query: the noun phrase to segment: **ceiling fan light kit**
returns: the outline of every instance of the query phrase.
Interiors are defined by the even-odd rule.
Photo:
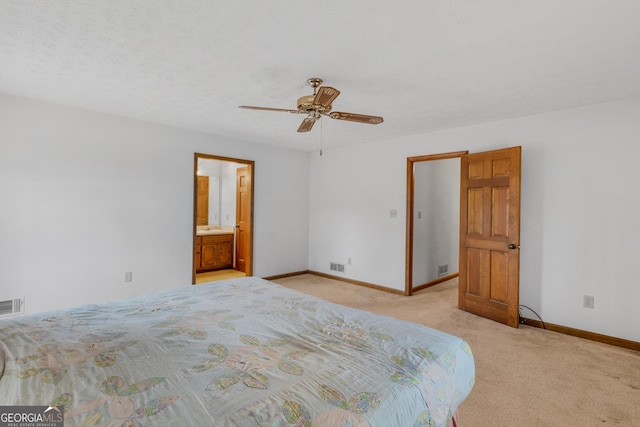
[[[239,108],[260,110],[267,111],[273,111],[288,112],[298,114],[306,114],[307,116],[302,122],[298,129],[298,132],[307,132],[311,130],[315,122],[320,119],[322,115],[335,119],[368,124],[379,124],[383,122],[383,118],[379,116],[372,116],[368,115],[344,112],[332,112],[332,102],[340,95],[340,91],[332,87],[326,86],[320,86],[324,80],[317,78],[311,78],[306,81],[313,89],[313,95],[304,96],[299,98],[297,102],[297,109],[286,109],[265,107],[249,106],[239,106]]]

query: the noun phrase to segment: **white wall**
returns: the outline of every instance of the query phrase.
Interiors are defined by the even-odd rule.
[[[324,151],[323,157],[168,127],[0,95],[0,300],[26,295],[28,312],[65,307],[187,285],[191,282],[191,230],[193,219],[193,152],[255,160],[254,275],[265,276],[308,269],[329,273],[329,261],[351,262],[344,276],[400,290],[404,289],[406,157],[462,150],[475,152],[517,145],[523,146],[522,197],[521,303],[532,307],[549,322],[640,342],[640,313],[634,305],[640,298],[635,266],[640,238],[640,194],[636,187],[640,174],[636,164],[640,155],[640,98],[483,125],[413,136],[380,143]],[[595,309],[582,308],[582,295],[595,295]],[[123,283],[124,271],[133,271],[134,282]],[[398,209],[398,218],[390,218],[389,209]]]
[[[25,296],[27,312],[35,312],[125,297],[157,290],[190,285],[192,272],[193,168],[195,152],[255,161],[254,238],[254,276],[266,276],[307,269],[308,263],[308,153],[255,144],[154,124],[0,95],[0,300]],[[133,283],[124,283],[124,271],[133,271]]]
[[[517,145],[522,146],[521,267],[520,302],[534,309],[548,322],[640,342],[640,311],[636,307],[640,294],[635,266],[638,258],[640,193],[637,188],[640,177],[640,97],[622,101],[464,128],[412,136],[390,141],[325,151],[323,157],[311,156],[311,195],[309,269],[329,273],[329,261],[352,259],[352,266],[347,266],[346,277],[400,290],[404,290],[406,194],[406,157],[464,150],[477,152]],[[583,308],[583,294],[595,296],[595,309]],[[389,209],[398,209],[398,218],[390,218]]]

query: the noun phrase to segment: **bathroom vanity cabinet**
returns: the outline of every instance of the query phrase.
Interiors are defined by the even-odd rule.
[[[198,272],[233,267],[233,233],[223,234],[205,235],[197,236],[196,247],[196,271]]]

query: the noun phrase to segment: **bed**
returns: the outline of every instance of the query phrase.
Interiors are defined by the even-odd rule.
[[[0,406],[27,405],[46,405],[64,408],[65,427],[92,426],[109,427],[122,426],[333,426],[446,426],[456,424],[456,409],[473,388],[475,373],[472,352],[464,340],[424,326],[330,303],[255,277],[249,277],[180,288],[122,300],[0,320]]]

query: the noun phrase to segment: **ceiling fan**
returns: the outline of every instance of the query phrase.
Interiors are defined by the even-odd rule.
[[[340,93],[337,89],[327,86],[320,86],[324,80],[317,78],[311,78],[306,81],[313,89],[313,95],[305,96],[298,99],[297,104],[297,109],[287,109],[263,107],[251,106],[239,106],[239,108],[259,110],[288,112],[296,114],[306,114],[307,116],[302,122],[297,131],[300,132],[307,132],[311,130],[315,122],[320,119],[322,115],[335,119],[368,124],[378,124],[383,122],[383,118],[379,116],[373,116],[353,113],[332,111],[332,103]]]

